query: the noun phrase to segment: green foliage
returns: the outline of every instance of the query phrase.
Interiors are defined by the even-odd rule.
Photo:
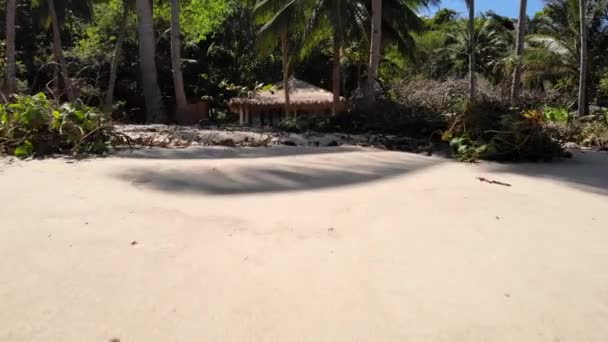
[[[464,135],[457,137],[451,139],[449,145],[453,155],[460,161],[467,162],[474,161],[482,157],[487,150],[488,149],[488,145],[477,142],[468,137],[465,133]]]
[[[569,113],[568,109],[561,107],[553,107],[545,106],[543,110],[543,114],[544,120],[551,122],[567,122],[569,119]]]
[[[195,44],[204,40],[211,34],[221,26],[227,16],[229,16],[237,4],[237,0],[186,0],[180,2],[181,7],[180,14],[180,19],[181,27],[186,39],[186,44]],[[154,15],[157,20],[169,21],[170,15],[170,5],[168,1],[164,1],[155,4],[154,9]]]
[[[33,156],[40,156],[51,153],[98,154],[106,152],[113,138],[112,129],[104,116],[81,102],[67,103],[60,106],[50,101],[43,93],[32,96],[17,96],[12,103],[0,107],[0,154],[7,154],[22,158]]]
[[[602,96],[608,96],[608,72],[606,72],[601,78],[598,85],[598,88]]]

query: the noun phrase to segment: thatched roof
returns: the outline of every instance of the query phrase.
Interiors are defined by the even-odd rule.
[[[303,81],[292,78],[289,81],[290,106],[295,110],[312,111],[318,110],[322,111],[331,110],[333,103],[333,93]],[[282,109],[285,104],[285,94],[282,82],[276,84],[269,90],[259,91],[247,97],[242,97],[234,98],[229,101],[230,110],[237,112],[242,108],[247,108],[252,111],[256,111],[274,109]],[[343,98],[341,98],[340,106],[343,106]]]

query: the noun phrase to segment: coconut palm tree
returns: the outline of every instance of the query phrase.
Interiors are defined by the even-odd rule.
[[[301,29],[304,25],[304,15],[306,3],[301,0],[257,0],[254,6],[253,11],[255,22],[264,25],[258,30],[257,41],[258,48],[262,52],[269,52],[277,45],[277,37],[280,42],[282,57],[283,83],[285,98],[285,112],[288,116],[290,112],[290,101],[289,80],[290,74],[289,37],[289,33]]]
[[[16,0],[7,0],[6,5],[6,56],[7,60],[6,71],[6,91],[13,94],[16,90],[17,81],[16,70],[16,49],[15,44],[16,28],[15,24],[16,10]]]
[[[468,11],[468,21],[469,43],[469,103],[474,104],[476,96],[476,63],[475,54],[476,48],[475,25],[475,0],[465,0]]]
[[[533,33],[526,36],[526,48],[524,56],[524,62],[525,68],[522,75],[523,85],[542,87],[559,85],[563,89],[567,89],[574,92],[579,91],[584,92],[585,98],[581,107],[582,112],[586,113],[587,92],[590,83],[600,81],[595,77],[602,75],[606,48],[608,44],[608,28],[605,23],[608,17],[606,13],[607,0],[585,0],[584,6],[587,14],[583,19],[585,29],[581,31],[580,0],[550,0],[542,12],[538,13],[530,24],[530,28]],[[585,77],[585,86],[581,87],[580,80]],[[581,60],[584,56],[586,61]],[[585,73],[582,78],[581,72]]]
[[[511,32],[501,25],[499,19],[490,15],[484,15],[476,20],[474,32],[476,44],[475,43],[474,57],[476,74],[480,74],[487,78],[494,83],[498,83],[506,76],[507,64],[507,58],[510,53],[510,48],[512,45]],[[451,28],[454,33],[445,34],[444,36],[450,42],[443,48],[436,49],[432,52],[440,57],[446,57],[446,60],[451,62],[451,71],[460,76],[468,75],[470,68],[470,34],[468,26],[468,22],[464,23],[459,22]]]
[[[588,50],[587,46],[588,40],[587,41],[588,32],[587,27],[586,12],[587,14],[585,0],[579,0],[579,17],[580,55],[579,78],[578,105],[578,112],[579,116],[587,115],[587,100],[586,96],[587,80],[587,72],[588,68],[587,61],[587,56]]]
[[[417,10],[421,7],[435,5],[439,4],[439,0],[371,0],[371,7],[369,6],[371,13],[370,19],[371,23],[371,33],[367,81],[364,90],[365,99],[369,102],[373,102],[375,98],[375,91],[378,78],[378,71],[382,57],[382,51],[383,45],[388,42],[393,42],[402,54],[412,57],[414,56],[415,40],[411,33],[422,31],[424,26],[423,22],[417,14]],[[369,5],[369,2],[364,2]]]
[[[123,0],[123,5],[117,40],[111,64],[110,76],[104,104],[104,110],[107,114],[112,111],[113,102],[115,85],[116,84],[118,67],[120,63],[122,52],[122,48],[126,35],[126,30],[128,22],[130,8],[132,5],[132,0]]]
[[[310,46],[316,46],[319,36],[330,31],[333,44],[334,60],[332,72],[335,105],[339,105],[340,77],[340,67],[341,51],[347,40],[360,43],[364,41],[371,51],[368,28],[372,25],[373,18],[370,14],[373,5],[368,1],[354,0],[315,0],[310,18],[304,34],[303,53],[307,54],[311,50]],[[382,40],[378,46],[389,44],[394,45],[402,54],[412,57],[415,43],[412,33],[423,31],[424,24],[416,12],[419,7],[439,3],[435,0],[384,0],[380,26]],[[378,73],[376,68],[372,83],[367,82],[363,89],[368,101],[373,101],[375,97],[374,91]],[[383,58],[380,51],[379,59]]]
[[[367,68],[367,80],[364,92],[367,102],[373,102],[375,98],[375,88],[378,76],[378,71],[380,62],[381,54],[382,30],[382,10],[383,5],[382,0],[371,0],[371,33],[369,57],[369,62]]]
[[[156,64],[155,59],[155,46],[154,29],[151,2],[150,0],[136,0],[136,10],[139,22],[138,25],[139,49],[141,74],[142,84],[146,109],[146,118],[147,122],[157,123],[164,122],[166,118],[162,105],[160,89],[158,85]]]
[[[341,68],[342,50],[346,41],[350,38],[357,40],[362,36],[366,37],[366,30],[364,25],[367,19],[367,10],[361,2],[356,0],[315,0],[312,6],[313,8],[304,31],[301,53],[301,58],[311,53],[321,40],[329,39],[332,41],[333,59],[332,76],[333,106],[332,113],[337,113],[340,104],[341,82]]]
[[[186,109],[187,101],[185,90],[183,75],[181,68],[181,44],[180,37],[181,33],[180,24],[180,9],[178,0],[171,0],[171,53],[173,73],[174,87],[176,102],[176,106],[178,111]]]
[[[526,21],[527,0],[520,0],[519,16],[518,20],[517,33],[516,45],[515,54],[515,65],[512,82],[511,89],[511,101],[513,105],[518,105],[521,88],[522,60],[524,52],[524,42],[526,31]]]

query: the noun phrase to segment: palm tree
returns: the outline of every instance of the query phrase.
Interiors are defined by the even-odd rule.
[[[171,0],[171,53],[174,85],[176,101],[176,106],[178,111],[185,109],[187,105],[187,101],[184,84],[183,75],[181,68],[181,45],[180,36],[181,32],[180,25],[180,15],[179,0]]]
[[[126,36],[126,30],[128,22],[130,3],[133,1],[127,0],[123,0],[123,4],[122,15],[120,23],[119,30],[113,57],[111,65],[110,77],[104,105],[104,112],[108,113],[112,111],[114,91],[117,78],[117,72],[121,57],[122,53],[122,46]]]
[[[256,23],[264,25],[258,30],[257,41],[258,48],[262,52],[267,52],[271,50],[276,46],[278,37],[280,42],[282,57],[283,83],[285,98],[285,114],[289,116],[290,110],[290,95],[289,84],[290,70],[289,66],[290,62],[289,51],[289,32],[303,27],[304,13],[305,4],[304,1],[292,0],[257,0],[254,6],[253,13]]]
[[[424,24],[416,12],[419,7],[439,4],[439,0],[371,0],[371,33],[369,57],[369,61],[367,69],[368,76],[366,84],[363,90],[366,101],[371,102],[375,100],[375,90],[378,79],[378,71],[382,57],[382,48],[385,43],[390,42],[394,44],[402,54],[412,58],[414,54],[415,44],[415,40],[411,33],[423,31]]]
[[[476,96],[476,65],[475,54],[476,48],[475,25],[475,0],[465,0],[468,10],[468,21],[469,43],[469,102],[471,105],[474,104]]]
[[[378,71],[380,62],[381,54],[382,30],[382,0],[372,0],[371,11],[371,36],[369,56],[369,61],[367,69],[367,80],[364,92],[367,102],[374,102],[375,98],[375,88],[378,76]]]
[[[513,41],[511,37],[511,31],[504,27],[500,22],[501,18],[490,14],[482,15],[482,16],[475,21],[475,31],[474,31],[476,46],[474,53],[476,73],[484,76],[494,83],[498,83],[507,75],[507,61]],[[436,48],[431,52],[438,58],[444,60],[451,71],[463,76],[469,74],[470,60],[470,33],[468,27],[468,22],[463,23],[458,22],[450,29],[455,33],[442,35],[442,38],[446,39],[447,43],[444,48]],[[444,73],[448,71],[443,70]]]
[[[561,80],[566,79],[576,81],[568,84],[568,88],[574,91],[578,91],[578,107],[579,115],[584,115],[588,113],[588,105],[587,92],[589,83],[589,77],[602,71],[600,62],[605,51],[608,29],[605,24],[605,17],[606,1],[550,0],[543,11],[534,17],[534,34],[526,36],[527,46],[525,56],[525,70],[523,76],[524,81],[540,84],[554,85]],[[594,63],[589,64],[590,56],[594,56]],[[574,83],[578,80],[578,88]],[[590,74],[590,70],[596,71]]]
[[[358,0],[315,0],[308,22],[304,31],[301,58],[311,53],[318,44],[320,40],[331,39],[333,52],[332,82],[333,98],[333,106],[332,111],[335,116],[340,106],[341,81],[341,67],[342,51],[345,43],[356,31],[360,31],[361,35],[365,36],[365,27],[362,25],[366,19],[367,11]],[[331,32],[330,36],[326,35]]]
[[[585,0],[579,0],[579,22],[580,26],[579,30],[580,40],[580,55],[579,78],[578,105],[578,115],[583,116],[587,114],[587,101],[586,97],[587,77],[587,51],[588,53],[587,44],[588,42],[587,37],[588,33],[587,31],[586,8]]]
[[[140,65],[143,91],[144,95],[146,110],[146,121],[156,123],[164,122],[166,118],[163,109],[161,101],[161,95],[157,79],[157,72],[155,60],[155,43],[151,3],[150,0],[136,0],[136,10],[139,21],[138,26]]]
[[[7,0],[6,7],[6,56],[7,60],[6,71],[6,91],[13,94],[16,90],[17,79],[16,72],[16,52],[15,41],[16,31],[15,23],[16,11],[16,0]]]
[[[513,74],[511,89],[511,101],[513,105],[518,105],[519,99],[521,89],[522,60],[524,52],[524,42],[526,31],[526,20],[527,0],[520,0],[520,5],[517,32],[515,56],[515,68]]]

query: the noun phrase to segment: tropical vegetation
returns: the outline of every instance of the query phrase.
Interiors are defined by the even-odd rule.
[[[234,124],[235,116],[228,112],[226,103],[231,97],[242,96],[279,81],[284,83],[286,123],[280,127],[350,131],[379,131],[449,142],[459,158],[544,159],[560,155],[561,135],[548,126],[592,127],[595,136],[605,136],[598,129],[607,125],[608,88],[608,4],[606,0],[546,0],[543,10],[528,18],[526,0],[519,0],[519,16],[511,19],[492,12],[476,13],[474,0],[463,0],[468,10],[464,14],[441,8],[440,0],[4,0],[1,15],[4,43],[2,62],[3,139],[2,152],[20,154],[45,150],[35,145],[33,131],[56,132],[56,114],[73,121],[66,108],[79,108],[101,126],[111,122],[176,123],[192,104],[205,101],[210,107],[210,122],[217,124]],[[291,114],[288,80],[293,76],[334,92],[333,116],[301,125]],[[69,144],[59,144],[50,150],[83,149],[79,139],[98,137],[97,129],[79,120],[73,124],[82,133]],[[17,108],[41,105],[41,125],[27,129],[29,111]],[[602,141],[583,138],[585,128],[569,136],[580,141]],[[351,105],[340,114],[337,104],[343,96]],[[110,145],[110,139],[95,140],[94,144]],[[8,134],[22,134],[8,144]]]

